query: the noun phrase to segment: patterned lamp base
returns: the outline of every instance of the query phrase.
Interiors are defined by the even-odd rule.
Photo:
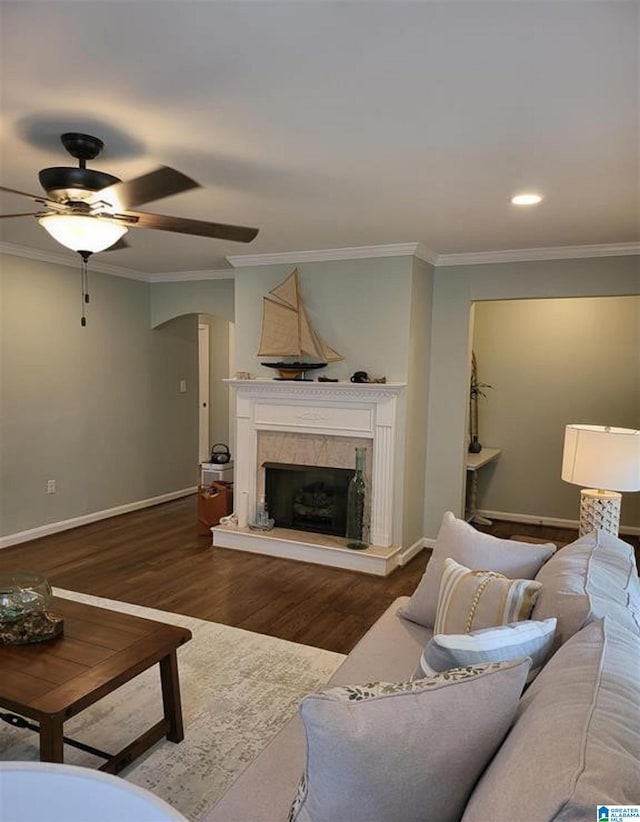
[[[617,492],[592,489],[581,489],[580,526],[579,535],[582,536],[596,530],[603,530],[617,536],[618,532],[622,494]]]

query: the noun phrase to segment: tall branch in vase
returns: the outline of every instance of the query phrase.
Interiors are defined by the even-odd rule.
[[[478,373],[476,356],[472,351],[472,362],[470,386],[469,399],[469,429],[470,441],[468,449],[469,453],[478,453],[482,451],[482,446],[478,438],[478,407],[479,397],[487,398],[484,389],[492,389],[493,386],[478,381]]]

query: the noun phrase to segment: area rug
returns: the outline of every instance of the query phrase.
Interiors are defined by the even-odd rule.
[[[326,682],[344,659],[343,655],[235,628],[180,615],[55,588],[57,596],[190,628],[194,638],[177,651],[186,738],[178,745],[163,739],[121,773],[122,778],[149,790],[172,805],[186,817],[196,822],[222,795],[243,769],[254,759],[293,714],[301,697]],[[64,734],[105,751],[115,751],[163,717],[158,666],[154,666],[66,723]],[[0,760],[38,760],[38,734],[0,723]],[[101,759],[65,745],[65,762],[99,768]]]

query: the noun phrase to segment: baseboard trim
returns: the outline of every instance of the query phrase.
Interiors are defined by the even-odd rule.
[[[478,514],[487,518],[494,520],[510,521],[545,526],[579,530],[579,521],[566,519],[547,517],[543,517],[532,515],[488,510],[483,509],[477,511]],[[619,530],[619,534],[640,535],[640,527],[622,525]]]
[[[48,524],[20,532],[0,537],[0,549],[15,545],[94,522],[167,502],[196,493],[197,485],[188,488],[133,502],[61,521]]]
[[[414,557],[423,550],[427,546],[427,542],[426,538],[421,538],[413,544],[405,549],[400,551],[397,556],[397,562],[398,566],[403,567]]]

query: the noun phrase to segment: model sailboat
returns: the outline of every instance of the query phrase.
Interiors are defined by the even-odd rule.
[[[306,370],[324,367],[330,362],[340,361],[344,358],[323,340],[311,325],[300,295],[297,267],[288,276],[285,280],[269,292],[263,299],[263,316],[261,341],[257,355],[271,357],[292,357],[296,359],[289,362],[262,363],[262,365],[278,369],[281,379],[300,379]],[[304,356],[311,358],[311,361],[301,361]]]

